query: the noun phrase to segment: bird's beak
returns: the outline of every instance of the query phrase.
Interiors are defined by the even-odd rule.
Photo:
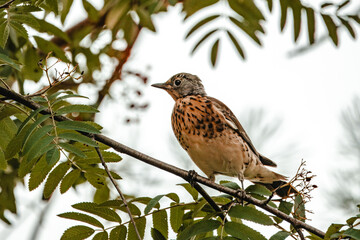
[[[170,86],[167,84],[167,82],[163,83],[156,83],[151,85],[151,86],[162,89],[166,89],[165,90],[169,89]]]

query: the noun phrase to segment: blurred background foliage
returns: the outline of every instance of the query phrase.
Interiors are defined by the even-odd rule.
[[[146,73],[131,69],[126,69],[125,64],[131,56],[132,50],[144,28],[156,33],[156,27],[151,19],[154,15],[167,12],[170,7],[181,3],[185,21],[195,21],[186,34],[185,39],[195,39],[191,53],[195,53],[206,42],[210,42],[210,63],[215,67],[219,59],[220,44],[231,44],[241,59],[246,59],[246,47],[241,43],[244,38],[250,39],[257,45],[261,46],[266,39],[266,16],[271,16],[274,5],[278,4],[281,10],[279,16],[272,16],[279,19],[279,27],[282,32],[287,24],[292,28],[294,42],[298,42],[301,33],[307,36],[308,43],[290,54],[295,55],[309,49],[326,40],[332,41],[335,46],[339,45],[341,34],[349,34],[353,39],[357,38],[355,29],[360,23],[359,11],[349,11],[359,2],[347,0],[335,3],[324,1],[317,5],[301,0],[211,0],[207,1],[189,0],[180,1],[172,0],[105,0],[99,9],[86,0],[82,0],[82,5],[89,16],[66,30],[63,26],[71,11],[76,12],[74,0],[0,0],[0,77],[7,85],[23,94],[32,94],[25,87],[26,82],[39,83],[38,89],[44,86],[41,80],[47,78],[41,66],[48,53],[52,51],[52,56],[61,60],[70,69],[75,69],[77,74],[51,89],[50,94],[62,89],[77,91],[81,85],[89,85],[94,89],[96,101],[92,105],[97,108],[101,105],[106,97],[111,98],[110,90],[115,81],[124,86],[122,96],[129,112],[140,112],[146,109],[149,104],[141,99],[142,93],[148,82]],[[18,167],[14,161],[12,171],[0,171],[0,215],[3,221],[7,221],[3,211],[17,213],[14,189],[17,183],[24,182],[24,178],[17,175]],[[360,140],[358,132],[360,100],[356,99],[352,108],[342,116],[346,136],[343,142],[344,149],[358,164]],[[258,119],[262,119],[263,112],[247,114],[251,119],[247,128],[257,145],[264,145],[278,128],[274,125],[264,125],[263,131],[251,131]],[[333,193],[342,200],[336,200],[344,210],[359,199],[358,192],[346,191],[349,195]],[[352,168],[349,172],[339,175],[339,179],[350,181],[359,184],[357,169]],[[78,120],[94,120],[94,113],[88,114],[82,113],[71,117]],[[50,79],[57,80],[62,73],[49,71]],[[130,122],[139,122],[139,117],[129,117],[124,120]],[[129,81],[138,82],[130,85]],[[320,24],[324,30],[320,32]]]

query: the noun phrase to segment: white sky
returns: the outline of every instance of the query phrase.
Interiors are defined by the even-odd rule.
[[[208,94],[226,103],[239,118],[240,122],[247,117],[240,115],[246,110],[264,108],[269,119],[283,119],[279,140],[274,138],[272,143],[262,150],[262,154],[270,156],[288,142],[296,143],[297,149],[292,159],[274,159],[279,165],[278,172],[291,176],[295,173],[302,157],[307,163],[307,168],[317,175],[314,181],[319,187],[313,194],[313,201],[306,207],[314,211],[310,224],[323,230],[334,221],[343,221],[347,217],[329,211],[326,193],[335,184],[332,171],[342,167],[343,160],[338,147],[341,141],[342,131],[339,119],[341,111],[350,104],[354,96],[360,94],[359,81],[359,67],[360,45],[349,37],[348,33],[340,32],[340,48],[335,48],[329,40],[312,51],[294,58],[287,58],[287,52],[294,49],[291,20],[285,32],[281,34],[279,28],[279,16],[276,3],[274,14],[268,16],[269,22],[265,25],[266,35],[261,38],[264,45],[261,49],[243,37],[240,39],[248,57],[245,62],[239,58],[229,42],[222,42],[217,67],[211,69],[209,57],[210,48],[206,43],[192,58],[189,54],[193,45],[193,41],[184,41],[184,37],[191,24],[183,24],[182,18],[179,14],[180,6],[170,8],[168,13],[162,13],[153,18],[157,30],[156,34],[146,30],[142,31],[141,35],[134,48],[126,69],[142,71],[148,75],[151,83],[165,81],[174,74],[180,72],[189,72],[197,75],[202,79]],[[150,103],[149,109],[141,116],[141,124],[128,126],[119,121],[123,115],[122,104],[116,101],[121,87],[117,85],[111,89],[115,100],[103,105],[97,120],[104,128],[104,134],[147,154],[180,167],[186,167],[174,157],[174,148],[180,149],[180,145],[172,147],[168,144],[172,132],[170,122],[173,101],[165,92],[150,87],[145,89],[145,97]],[[176,177],[157,169],[153,170],[144,164],[134,159],[126,159],[127,163],[131,162],[134,173],[120,183],[125,192],[140,193],[151,197],[172,191],[182,194],[181,188],[174,185],[183,181]],[[59,239],[65,228],[78,224],[61,219],[55,215],[72,209],[71,205],[81,201],[91,201],[88,189],[80,189],[77,195],[73,189],[61,197],[57,195],[44,223],[40,239]],[[30,231],[29,226],[36,221],[40,207],[36,205],[19,209],[21,214],[29,216],[19,224],[16,232],[5,231],[0,224],[0,231],[9,234],[7,239],[25,239],[26,233]],[[151,178],[166,182],[160,187],[144,187],[138,185],[142,178]],[[42,190],[41,188],[29,194],[25,190],[17,189],[18,193],[29,201],[37,199]],[[306,27],[302,29],[301,41],[305,42]],[[81,16],[79,7],[76,16]],[[196,35],[192,39],[198,39],[201,35]],[[318,23],[320,31],[324,27]],[[31,212],[35,207],[36,213]],[[83,94],[87,95],[85,88]]]

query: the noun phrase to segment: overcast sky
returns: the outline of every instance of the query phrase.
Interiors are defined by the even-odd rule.
[[[262,37],[263,47],[259,48],[244,36],[240,39],[248,60],[242,61],[228,41],[221,42],[218,66],[211,68],[209,59],[210,45],[204,44],[194,56],[189,56],[194,40],[184,41],[185,33],[193,23],[183,24],[180,5],[171,9],[166,13],[159,14],[153,18],[157,30],[155,34],[147,30],[143,30],[134,48],[130,59],[126,66],[126,70],[138,70],[149,76],[150,83],[163,82],[178,72],[187,72],[198,75],[202,79],[208,95],[218,98],[230,107],[242,123],[248,116],[240,115],[254,109],[264,109],[268,118],[263,121],[277,121],[281,118],[281,133],[261,150],[262,154],[270,157],[279,164],[278,172],[292,177],[302,159],[306,160],[308,169],[318,176],[313,181],[320,187],[313,192],[313,201],[306,207],[314,211],[310,224],[323,229],[335,221],[344,221],[346,216],[329,213],[325,192],[335,184],[332,172],[342,167],[343,160],[338,146],[342,136],[342,128],[339,120],[341,111],[349,105],[354,96],[360,94],[359,77],[360,45],[349,37],[348,33],[340,32],[340,48],[335,48],[332,43],[328,40],[315,49],[293,58],[289,58],[287,53],[297,47],[293,43],[291,20],[288,24],[285,33],[280,33],[278,8],[275,4],[274,14],[268,16],[269,21],[265,25],[266,35]],[[112,91],[115,100],[104,103],[96,119],[104,128],[104,134],[145,153],[164,161],[184,167],[173,154],[182,151],[180,145],[170,146],[169,140],[172,135],[170,116],[174,102],[166,92],[150,87],[146,87],[144,99],[150,103],[149,109],[140,115],[142,121],[136,125],[126,125],[120,120],[123,116],[123,104],[118,101],[122,86],[114,85]],[[78,194],[71,190],[60,198],[56,197],[44,223],[41,239],[59,239],[64,229],[77,223],[58,218],[56,214],[71,210],[71,205],[81,201],[91,201],[88,190],[80,190]],[[144,172],[150,168],[138,161],[127,159],[137,173],[121,182],[121,187],[130,193],[137,193],[143,187],[136,185],[141,177],[161,179],[166,182],[169,189],[155,187],[142,193],[151,197],[171,191],[181,192],[180,187],[174,187],[181,179],[159,170],[152,170],[150,175]],[[18,230],[9,235],[8,239],[24,239],[24,234],[30,231],[29,227],[36,219],[36,214],[32,214],[21,223]],[[288,143],[295,143],[296,147],[291,159],[277,158],[276,153]],[[36,199],[42,189],[29,193],[19,188],[18,193],[26,199]],[[80,4],[72,23],[81,20]],[[300,43],[306,43],[305,30],[301,35]],[[27,206],[19,210],[29,214],[31,209]],[[321,33],[323,27],[321,23],[318,29]],[[197,40],[201,34],[192,37]],[[87,95],[85,87],[82,93]],[[71,20],[65,25],[70,26]],[[34,206],[35,210],[42,208]]]

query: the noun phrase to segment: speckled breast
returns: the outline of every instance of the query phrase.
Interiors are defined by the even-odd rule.
[[[187,97],[178,99],[175,104],[172,115],[172,127],[176,137],[179,142],[184,149],[188,150],[192,143],[198,140],[204,141],[212,139],[222,135],[222,133],[226,127],[226,126],[222,120],[220,115],[214,112],[214,107],[211,101],[205,96],[187,96]]]

